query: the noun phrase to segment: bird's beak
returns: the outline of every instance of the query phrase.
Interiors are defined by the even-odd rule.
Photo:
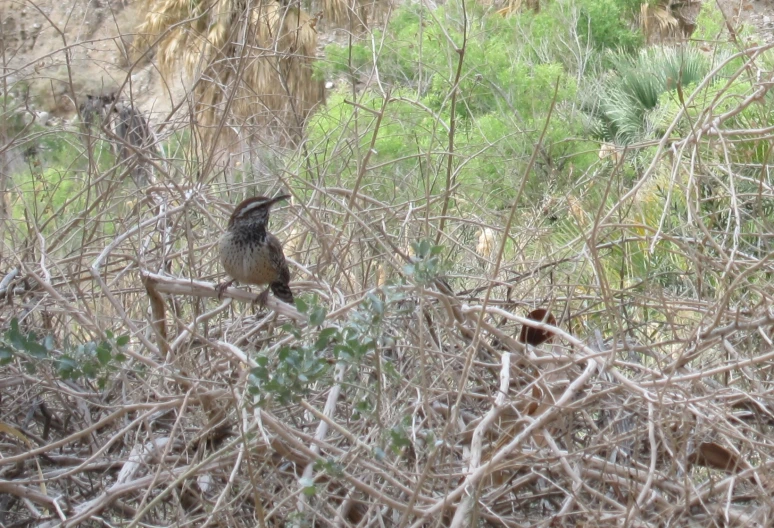
[[[288,194],[284,194],[275,197],[269,201],[267,205],[272,205],[280,201],[286,200],[292,196]]]

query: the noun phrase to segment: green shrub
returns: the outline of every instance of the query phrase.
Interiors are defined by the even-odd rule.
[[[557,104],[546,134],[544,153],[534,169],[537,176],[528,180],[526,192],[531,195],[545,193],[545,180],[565,184],[570,164],[581,171],[596,160],[593,146],[583,140],[586,121],[575,105],[578,94],[577,75],[560,59],[565,53],[553,37],[569,29],[560,23],[566,13],[548,6],[546,13],[525,13],[506,18],[472,7],[468,12],[468,32],[455,106],[454,171],[459,190],[467,199],[475,201],[485,196],[494,209],[506,208],[514,196],[524,168],[547,117],[558,84]],[[386,200],[414,198],[444,191],[451,113],[451,99],[459,56],[454,46],[463,44],[462,17],[458,2],[434,10],[432,18],[422,6],[406,5],[399,8],[385,31],[384,45],[376,59],[380,82],[391,90],[369,165],[381,167],[367,173],[364,183],[374,195]],[[311,147],[317,160],[323,160],[323,173],[329,175],[327,181],[346,186],[352,185],[358,168],[353,165],[353,140],[361,154],[369,148],[376,121],[375,115],[362,107],[378,112],[384,103],[380,92],[373,90],[362,95],[358,108],[350,103],[351,89],[340,89],[311,120],[308,129]],[[325,75],[364,75],[373,68],[370,44],[354,44],[350,50],[333,44],[326,48]],[[535,33],[542,42],[552,42],[553,51],[546,55],[524,46]]]
[[[634,56],[620,53],[611,54],[610,61],[613,66],[613,73],[603,83],[604,88],[596,113],[601,122],[598,132],[602,138],[626,144],[649,137],[652,133],[648,116],[657,106],[663,93],[677,93],[677,86],[685,87],[700,82],[710,70],[710,64],[706,57],[694,48],[666,48],[654,47],[643,50]]]
[[[637,0],[578,0],[582,15],[578,23],[578,33],[592,43],[596,49],[616,49],[628,52],[634,51],[643,44],[643,38],[641,32],[634,26],[634,16],[639,11],[641,2]]]

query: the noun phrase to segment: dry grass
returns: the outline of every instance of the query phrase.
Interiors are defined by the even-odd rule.
[[[327,27],[344,29],[350,34],[356,36],[363,35],[365,30],[375,21],[379,21],[385,9],[389,10],[389,2],[384,0],[322,0],[321,4],[322,10],[322,17]]]
[[[184,149],[167,151],[172,164],[157,164],[156,186],[141,191],[95,162],[73,177],[81,180],[83,193],[66,204],[49,207],[11,182],[10,207],[23,212],[4,224],[0,321],[4,332],[16,318],[23,332],[52,337],[48,358],[61,359],[78,345],[128,334],[124,361],[109,360],[103,387],[89,378],[63,379],[55,361],[16,354],[0,371],[0,514],[5,525],[68,526],[190,525],[199,526],[769,526],[772,518],[773,446],[771,299],[770,259],[739,252],[731,223],[724,228],[685,223],[681,235],[622,225],[615,213],[643,206],[638,194],[659,169],[670,168],[674,185],[703,176],[693,158],[703,138],[724,124],[710,109],[685,137],[664,138],[629,193],[603,211],[584,212],[572,203],[563,214],[577,215],[582,251],[569,244],[532,254],[503,247],[525,248],[544,239],[539,214],[521,208],[512,227],[484,206],[471,215],[448,211],[444,232],[437,233],[439,200],[385,203],[364,186],[355,192],[326,183],[322,161],[301,159],[319,181],[289,169],[241,183],[194,161]],[[310,303],[314,294],[327,312],[322,328],[354,333],[352,346],[373,341],[359,356],[322,345],[314,354],[328,369],[287,403],[257,387],[250,373],[266,357],[270,374],[282,371],[282,347],[311,348],[321,332],[295,310],[272,300],[264,313],[249,306],[255,295],[233,288],[219,301],[213,286],[223,278],[214,249],[235,196],[256,191],[272,195],[284,187],[294,192],[293,204],[276,209],[272,230],[292,244],[293,289]],[[661,287],[655,275],[635,287],[607,281],[601,256],[621,234],[646,247],[668,237],[675,255],[690,264],[682,280],[691,286],[679,295]],[[406,241],[439,236],[451,271],[426,280],[406,272]],[[548,328],[522,316],[537,306],[550,309],[558,318],[554,344],[527,348],[515,339],[522,324]],[[309,25],[302,13],[287,11],[282,25],[267,11],[264,28],[282,28],[274,49],[290,50],[304,38],[289,29]],[[255,78],[298,58],[260,56],[238,71],[246,78]],[[7,141],[3,165],[39,132],[27,129]],[[759,100],[771,86],[764,83],[738,101],[725,117]],[[76,128],[46,132],[64,135],[91,160]],[[751,132],[763,138],[769,131],[728,131],[749,141]],[[223,95],[194,91],[211,105]],[[476,251],[480,232],[491,252]],[[770,200],[774,191],[762,183],[759,193]],[[710,296],[701,284],[717,278]],[[364,177],[369,176],[368,160],[359,159]],[[293,320],[300,337],[282,327]],[[582,273],[592,273],[596,282],[580,282]],[[258,30],[255,46],[269,47]],[[230,85],[227,77],[204,86]],[[167,127],[184,127],[185,115]],[[95,195],[98,180],[107,184]]]

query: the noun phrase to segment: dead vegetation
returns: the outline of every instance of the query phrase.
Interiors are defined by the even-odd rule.
[[[299,7],[273,2],[259,2],[253,5],[224,1],[203,2],[190,11],[188,2],[171,0],[149,1],[148,14],[138,30],[141,36],[137,53],[146,54],[149,46],[154,45],[162,73],[171,78],[176,76],[176,69],[182,65],[194,82],[195,119],[206,146],[211,145],[216,138],[230,149],[238,151],[258,140],[296,144],[300,141],[307,118],[314,107],[324,101],[324,82],[313,75],[312,65],[317,55],[316,18],[312,18]]]
[[[68,176],[78,180],[80,191],[58,204],[42,177],[32,189],[13,181],[4,231],[0,360],[0,522],[7,526],[137,526],[141,524],[208,526],[769,526],[772,518],[772,329],[770,258],[739,251],[732,222],[709,229],[698,221],[669,232],[624,223],[616,213],[645,207],[638,193],[663,169],[676,189],[704,173],[691,161],[706,137],[719,134],[725,120],[762,99],[772,84],[763,81],[720,116],[709,109],[687,134],[664,136],[629,193],[603,211],[584,212],[570,203],[554,213],[577,219],[577,242],[532,252],[522,249],[543,240],[542,213],[515,202],[511,211],[495,212],[480,204],[473,215],[449,208],[439,233],[439,198],[388,203],[364,186],[352,190],[307,174],[325,174],[322,160],[302,157],[268,176],[224,171],[167,133],[167,164],[156,164],[156,185],[138,190],[121,170],[99,163],[107,151],[72,127],[44,133],[64,136],[89,162]],[[185,112],[203,112],[200,125],[225,128],[230,118],[265,124],[276,119],[293,130],[291,99],[306,113],[314,106],[302,74],[286,76],[281,93],[259,93],[267,113],[245,114],[247,94],[221,90],[241,75],[255,88],[288,66],[303,67],[309,18],[276,5],[253,23],[261,29],[280,28],[274,56],[242,54],[241,65],[207,66],[191,95],[196,102],[163,125],[189,134]],[[256,189],[269,196],[289,188],[295,201],[273,213],[273,231],[286,241],[302,313],[271,298],[266,312],[250,307],[256,295],[233,287],[218,301],[214,286],[222,277],[214,248],[235,198]],[[609,281],[600,254],[624,236],[647,248],[668,238],[671,254],[689,263],[682,279],[692,286],[678,295],[648,275],[640,286]],[[161,44],[162,55],[182,46],[217,60],[234,35],[215,23],[222,45],[209,48],[199,33],[177,26]],[[42,132],[24,125],[18,134],[6,135],[3,163]],[[554,334],[553,342],[534,347],[519,342],[522,325]],[[554,313],[556,326],[523,317],[537,307]],[[770,130],[728,130],[729,138],[769,137]],[[367,156],[354,161],[364,179],[371,169]],[[270,50],[259,29],[252,45]],[[742,215],[734,201],[727,201],[728,216]],[[772,188],[762,182],[758,193],[771,200]],[[597,282],[579,281],[588,272]],[[714,296],[704,289],[712,278]],[[216,111],[229,103],[233,113]]]

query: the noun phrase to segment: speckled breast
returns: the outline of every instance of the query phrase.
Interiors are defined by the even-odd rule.
[[[220,240],[220,251],[221,261],[227,274],[241,283],[258,285],[269,284],[276,281],[278,277],[277,271],[273,265],[268,244],[259,244],[236,240],[230,233],[226,233]]]

